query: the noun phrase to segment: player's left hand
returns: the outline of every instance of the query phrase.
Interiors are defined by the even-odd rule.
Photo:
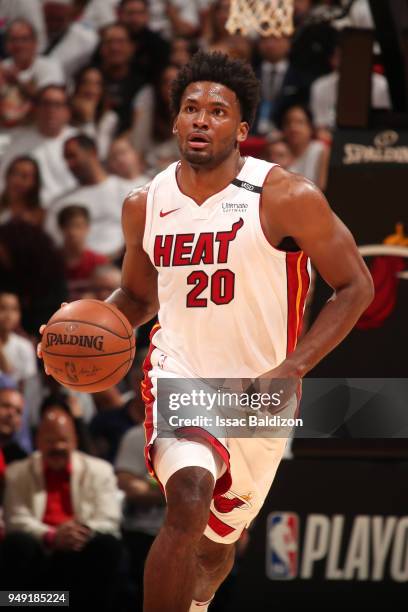
[[[294,364],[290,360],[286,360],[278,366],[266,372],[257,378],[254,383],[254,387],[258,393],[266,393],[271,396],[275,394],[279,395],[281,399],[280,406],[284,406],[293,396],[296,392],[298,388],[300,380],[299,374]]]
[[[292,378],[301,379],[297,366],[289,359],[287,359],[278,366],[266,372],[259,377],[261,379],[277,379],[275,378],[283,379]]]

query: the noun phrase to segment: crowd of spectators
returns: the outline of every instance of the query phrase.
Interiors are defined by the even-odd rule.
[[[327,23],[319,24],[309,18],[336,0],[295,0],[295,31],[293,36],[255,38],[232,35],[225,28],[231,0],[0,0],[0,573],[10,589],[71,589],[74,605],[82,590],[91,609],[141,609],[143,561],[163,518],[164,502],[161,490],[148,476],[143,462],[143,408],[140,392],[141,364],[148,342],[149,324],[137,331],[138,355],[130,374],[116,387],[91,395],[62,390],[43,371],[34,353],[39,328],[63,302],[86,297],[104,299],[119,286],[123,244],[120,209],[127,192],[146,183],[179,156],[172,130],[170,87],[179,70],[199,48],[220,52],[251,63],[260,81],[261,100],[253,129],[241,152],[257,156],[304,175],[325,190],[331,137],[336,124],[336,98],[340,61],[339,30]],[[372,71],[372,106],[383,109],[391,106],[385,76]],[[367,0],[357,0],[343,25],[372,26]]]

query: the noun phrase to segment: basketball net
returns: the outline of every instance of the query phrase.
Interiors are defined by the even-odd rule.
[[[279,37],[293,34],[293,0],[231,0],[230,14],[225,28],[232,34],[237,34],[246,35],[255,32],[263,36],[275,36]]]

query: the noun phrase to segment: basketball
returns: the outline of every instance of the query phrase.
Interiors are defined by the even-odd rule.
[[[104,302],[92,299],[82,299],[64,306],[55,313],[48,322],[43,333],[41,347],[44,362],[49,374],[59,383],[74,390],[85,392],[95,392],[102,391],[118,383],[126,374],[130,368],[135,354],[135,339],[134,332],[128,320],[116,307]]]

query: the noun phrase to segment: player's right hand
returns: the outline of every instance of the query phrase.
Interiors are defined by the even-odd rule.
[[[43,357],[41,347],[41,340],[37,345],[37,351],[36,349],[37,355],[37,356],[39,359],[43,359]],[[44,324],[40,326],[39,331],[40,335],[42,336],[46,326],[45,324]],[[46,374],[49,375],[49,373],[44,363],[44,369]]]
[[[37,351],[36,349],[37,357],[42,360],[43,358],[41,347],[41,340],[37,345]],[[42,324],[39,329],[39,332],[41,336],[42,336],[46,326],[45,324]],[[44,363],[44,369],[47,375],[49,375],[49,372]],[[64,301],[61,305],[61,308],[67,305],[69,303],[65,302]]]

